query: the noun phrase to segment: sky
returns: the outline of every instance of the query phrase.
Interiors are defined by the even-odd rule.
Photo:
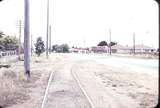
[[[158,48],[159,41],[158,9],[158,4],[153,0],[50,0],[50,10],[49,23],[51,26],[52,45],[55,44],[61,44],[66,43],[70,46],[86,47],[95,46],[101,41],[105,40],[105,41],[109,42],[109,29],[111,32],[111,41],[114,41],[122,45],[133,45],[133,35],[135,32],[135,44],[142,44]],[[18,37],[19,33],[18,22],[20,20],[24,21],[24,0],[5,0],[0,3],[0,13],[2,14],[0,18],[0,30],[6,34],[16,36]],[[47,10],[46,5],[47,7],[47,0],[30,0],[30,33],[33,38],[33,42],[35,43],[37,37],[41,36],[44,41],[46,40],[46,31],[47,27],[46,25],[47,19],[46,15]],[[22,30],[22,43],[23,41],[23,28]]]

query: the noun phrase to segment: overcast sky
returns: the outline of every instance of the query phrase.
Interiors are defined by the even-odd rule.
[[[52,27],[52,44],[58,44],[67,43],[71,46],[93,46],[97,45],[99,41],[105,40],[105,41],[109,42],[109,29],[111,29],[111,33],[112,41],[115,41],[123,45],[133,45],[133,33],[137,34],[136,35],[136,44],[144,44],[149,46],[158,47],[159,34],[158,27],[158,7],[157,3],[153,0],[50,0],[50,20],[49,22]],[[7,34],[12,35],[16,35],[18,38],[18,20],[24,20],[24,0],[5,0],[0,3],[0,11],[1,15],[0,20],[0,30]],[[42,37],[45,42],[46,32],[46,12],[47,0],[30,0],[30,32],[33,36],[34,42],[38,36],[42,36]],[[22,40],[23,42],[23,35]]]

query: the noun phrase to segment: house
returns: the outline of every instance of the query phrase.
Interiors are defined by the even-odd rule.
[[[109,52],[109,48],[106,46],[93,46],[95,47],[91,47],[91,51],[95,53],[105,53]]]
[[[114,53],[131,53],[131,49],[133,48],[127,45],[125,46],[118,44],[111,47],[111,52]]]
[[[111,47],[112,54],[113,53],[133,53],[134,51],[134,50],[133,46],[127,46],[129,45],[124,46],[119,44],[116,45]],[[135,53],[148,53],[152,52],[156,50],[155,48],[151,47],[141,44],[139,45],[135,45]]]
[[[139,45],[135,45],[135,52],[138,53],[149,53],[155,51],[156,49],[152,47],[141,44]]]
[[[81,48],[74,47],[76,48],[72,48],[71,47],[70,52],[79,53],[89,53],[89,48],[83,48],[79,47]]]
[[[78,48],[77,47],[73,47],[69,49],[69,52],[74,53],[78,53]]]

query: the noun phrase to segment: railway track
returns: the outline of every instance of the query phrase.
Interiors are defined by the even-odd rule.
[[[71,68],[71,73],[77,84],[86,98],[91,106],[91,108],[96,108],[90,97],[87,93],[85,89],[83,87],[75,71],[74,73]]]
[[[46,102],[49,88],[53,77],[54,72],[52,71],[50,74],[48,81],[48,82],[45,92],[41,106],[41,108],[46,108],[44,107]]]
[[[94,104],[93,103],[85,90],[81,84],[79,79],[75,72],[72,71],[72,68],[73,64],[70,69],[69,67],[69,70],[66,71],[69,71],[68,75],[69,73],[76,84],[77,87],[75,88],[79,88],[79,92],[82,92],[79,94],[83,94],[83,96],[87,102],[85,103],[88,103],[90,107],[88,108],[96,108]],[[56,98],[54,97],[56,96],[49,96],[53,94],[54,93],[50,93],[48,92],[52,90],[49,90],[51,86],[55,86],[57,85],[52,84],[54,85],[51,85],[53,79],[54,79],[56,73],[57,75],[57,72],[53,72],[55,71],[51,72],[49,77],[47,86],[44,94],[43,99],[41,106],[41,108],[48,108],[47,105],[48,104],[47,101],[51,99],[48,99],[48,97]],[[59,70],[61,67],[56,68]],[[59,107],[55,106],[57,107],[55,108],[61,108]],[[78,103],[81,104],[85,104],[83,103]],[[82,107],[85,108],[87,107]],[[65,84],[64,86],[66,86]],[[56,101],[58,101],[57,99]],[[54,100],[53,102],[55,102]],[[76,108],[75,106],[74,108]],[[82,108],[81,106],[80,108]]]

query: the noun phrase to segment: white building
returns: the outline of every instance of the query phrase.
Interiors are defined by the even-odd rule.
[[[133,46],[127,46],[129,45],[123,46],[119,44],[116,45],[111,47],[112,53],[133,53],[134,49]],[[156,50],[155,48],[151,47],[141,44],[142,45],[135,45],[135,52],[138,53],[148,53],[152,52]]]

